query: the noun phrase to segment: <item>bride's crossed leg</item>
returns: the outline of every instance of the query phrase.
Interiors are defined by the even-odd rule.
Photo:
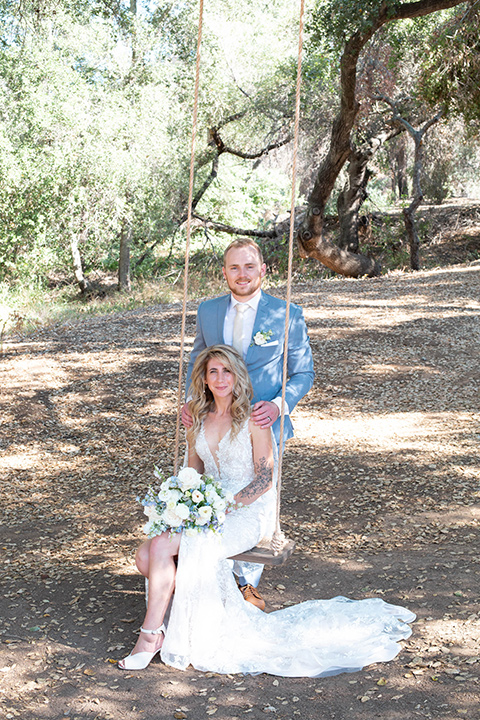
[[[131,664],[141,666],[134,669],[145,668],[161,648],[164,641],[163,620],[174,590],[176,570],[175,558],[178,554],[181,537],[181,533],[172,535],[166,532],[147,541],[140,546],[136,554],[136,565],[141,574],[148,578],[148,606],[137,643],[128,657],[118,662],[120,669],[133,669]],[[140,656],[133,660],[135,655]]]

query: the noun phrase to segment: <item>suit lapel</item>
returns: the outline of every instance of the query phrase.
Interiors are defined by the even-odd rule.
[[[254,354],[256,349],[255,345],[253,344],[253,338],[258,331],[268,331],[269,313],[269,303],[266,295],[261,290],[261,298],[258,305],[252,335],[252,339],[247,351],[246,359],[247,365],[251,359],[252,354]]]
[[[224,328],[225,316],[229,305],[230,299],[230,295],[218,297],[217,312],[216,327],[217,337],[219,338],[218,342],[222,344],[225,342],[224,337]]]

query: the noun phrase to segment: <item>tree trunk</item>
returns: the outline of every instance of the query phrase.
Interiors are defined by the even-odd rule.
[[[423,195],[421,195],[413,201],[408,208],[403,209],[404,220],[410,251],[410,266],[412,270],[420,270],[419,251],[419,246],[420,244],[415,222],[414,215],[423,198]]]
[[[358,217],[359,211],[367,196],[366,187],[371,174],[367,167],[369,158],[361,156],[357,153],[353,153],[353,157],[349,164],[347,181],[337,200],[337,209],[340,228],[339,247],[343,249],[357,254],[359,249],[358,224]]]
[[[319,169],[313,189],[308,201],[309,208],[304,222],[297,236],[300,254],[318,259],[323,264],[339,273],[352,277],[363,275],[378,275],[381,269],[374,261],[338,248],[322,237],[325,208],[337,178],[351,151],[351,133],[359,108],[359,104],[356,98],[356,77],[359,55],[365,46],[379,29],[389,22],[410,18],[422,17],[434,12],[461,4],[462,0],[419,0],[415,2],[398,3],[395,7],[389,3],[381,3],[376,17],[372,17],[372,21],[368,29],[354,33],[346,42],[340,63],[340,106],[339,111],[333,123],[329,150]],[[367,272],[363,271],[365,267],[369,268]]]
[[[395,170],[396,186],[399,199],[408,196],[407,167],[407,161],[406,142],[403,137],[395,154]]]
[[[132,226],[124,220],[122,224],[120,235],[119,263],[118,272],[118,291],[131,292],[130,267],[130,247],[132,235]]]
[[[394,111],[394,120],[402,125],[413,139],[415,147],[413,174],[413,198],[409,206],[403,210],[405,227],[410,249],[410,261],[411,269],[416,270],[420,270],[419,251],[420,244],[414,216],[416,211],[423,200],[423,193],[421,187],[421,175],[423,167],[423,138],[431,127],[440,120],[444,110],[441,110],[432,118],[425,123],[421,129],[415,130],[411,124],[404,118],[400,116],[398,109],[393,101],[385,97],[384,101],[388,103]]]
[[[89,284],[83,273],[82,261],[79,249],[79,241],[83,232],[80,234],[75,234],[71,236],[71,251],[75,278],[82,294],[83,294],[89,289]]]
[[[304,238],[298,242],[299,253],[302,258],[311,257],[318,260],[326,267],[346,277],[358,278],[363,276],[374,277],[380,275],[381,269],[380,265],[373,259],[361,254],[356,254],[342,249],[336,245],[327,241],[321,236],[316,236],[309,239]]]
[[[410,265],[412,270],[420,270],[419,249],[420,242],[414,216],[423,199],[423,194],[420,181],[421,173],[423,165],[423,132],[417,131],[409,131],[415,143],[415,154],[413,172],[413,199],[409,206],[403,209],[404,222],[410,249]]]
[[[72,219],[70,237],[70,246],[74,273],[76,281],[82,294],[86,293],[90,286],[84,275],[81,256],[79,248],[80,242],[86,242],[88,235],[88,230],[86,226],[86,215],[85,211],[82,211],[81,216],[81,222],[83,226],[79,233],[74,231],[73,215]]]
[[[360,106],[355,96],[357,65],[360,52],[376,31],[387,21],[379,18],[378,24],[363,34],[356,33],[347,41],[340,63],[341,89],[340,110],[333,123],[329,150],[319,169],[314,187],[308,201],[309,209],[304,222],[297,236],[300,255],[304,257],[314,257],[327,267],[347,277],[376,276],[380,274],[381,268],[377,263],[369,258],[338,247],[323,238],[323,228],[325,207],[339,173],[352,152],[351,141],[351,132]],[[346,225],[352,222],[350,218]],[[358,237],[356,241],[358,248]]]
[[[352,149],[348,169],[348,179],[337,200],[337,209],[339,217],[340,229],[339,248],[358,254],[359,248],[359,240],[358,229],[359,221],[358,217],[360,209],[368,196],[366,188],[372,173],[368,168],[368,164],[372,158],[384,144],[388,140],[398,135],[402,131],[397,128],[390,128],[381,131],[371,137],[359,147]]]

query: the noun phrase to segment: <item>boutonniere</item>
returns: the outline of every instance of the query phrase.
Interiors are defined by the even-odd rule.
[[[252,345],[262,346],[266,344],[273,334],[271,330],[266,331],[259,331],[253,336],[253,340]]]

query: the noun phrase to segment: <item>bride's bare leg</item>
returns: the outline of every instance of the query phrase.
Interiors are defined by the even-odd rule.
[[[176,567],[174,559],[178,554],[181,534],[170,536],[167,532],[163,534],[152,539],[148,548],[148,567],[141,547],[137,555],[137,568],[149,579],[148,588],[148,608],[142,626],[147,629],[156,629],[161,625],[173,592],[175,584]]]
[[[176,567],[174,559],[178,552],[181,537],[180,533],[170,537],[169,533],[164,533],[144,543],[137,552],[136,563],[140,572],[149,579],[148,588],[148,609],[141,627],[147,630],[155,630],[161,627],[169,603],[174,590],[175,583]],[[164,638],[163,634],[149,634],[141,632],[131,655],[143,652],[155,653],[162,646]],[[122,668],[122,660],[119,664]]]

